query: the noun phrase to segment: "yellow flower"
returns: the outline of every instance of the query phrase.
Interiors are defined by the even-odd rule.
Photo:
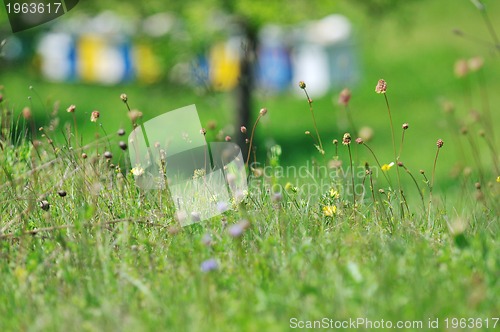
[[[381,170],[383,171],[387,171],[391,169],[391,168],[394,164],[394,162],[389,163],[391,164],[385,164],[381,166]]]
[[[334,190],[333,187],[330,191],[330,197],[335,198],[333,199],[337,199],[339,198],[339,194],[337,190]]]
[[[496,179],[496,182],[499,183],[500,183],[500,177],[499,175]]]
[[[329,216],[331,217],[335,215],[337,211],[337,207],[335,205],[333,206],[324,206],[323,209],[322,209],[325,216]]]

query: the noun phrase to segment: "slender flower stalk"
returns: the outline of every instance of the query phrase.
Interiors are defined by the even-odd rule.
[[[395,138],[394,129],[391,112],[390,107],[388,100],[386,90],[387,92],[387,85],[386,80],[380,79],[375,89],[375,93],[383,94],[385,99],[386,104],[390,121],[391,133],[393,149],[394,154],[395,162],[399,161],[397,156]],[[400,179],[399,168],[397,169],[398,189],[401,199],[401,203],[400,201],[402,215],[404,215],[403,204],[407,204],[406,200],[404,197]]]
[[[304,90],[306,97],[308,101],[310,111],[312,116],[314,128],[315,128],[317,139],[319,144],[318,145],[318,149],[320,153],[324,155],[325,152],[323,148],[322,143],[317,126],[317,125],[312,105],[312,100],[309,96],[307,91],[305,82],[301,81],[299,83],[299,87]]]
[[[425,215],[426,211],[423,193],[422,192],[418,183],[413,175],[410,171],[402,162],[398,162],[398,166],[403,168],[408,175],[410,176],[414,183],[417,189],[420,196],[423,208],[424,213]]]
[[[350,146],[351,141],[351,137],[349,133],[345,133],[343,137],[343,139],[342,144],[347,146],[350,160],[351,173],[352,177],[352,185],[353,205],[353,212],[356,207],[356,202],[355,183],[354,170],[352,156]]]
[[[429,195],[428,217],[428,222],[430,222],[431,210],[432,198],[433,188],[434,186],[435,172],[437,161],[439,154],[440,149],[443,147],[444,143],[442,139],[438,139],[436,143],[437,147],[436,153],[434,161],[432,175],[430,184],[429,189],[430,190]]]
[[[267,108],[262,108],[260,111],[252,130],[249,143],[248,152],[246,163],[247,168],[248,166],[252,149],[253,140],[256,127],[261,118],[267,114]]]

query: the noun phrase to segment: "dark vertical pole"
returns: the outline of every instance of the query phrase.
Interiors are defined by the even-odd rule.
[[[252,94],[254,83],[254,65],[256,49],[256,35],[255,30],[251,28],[247,21],[241,20],[239,23],[243,37],[242,54],[240,62],[240,77],[238,85],[236,89],[236,98],[237,122],[236,124],[238,129],[237,142],[241,148],[243,157],[248,153],[247,149],[248,147],[245,141],[247,136],[239,131],[240,126],[245,126],[250,130],[251,126]]]

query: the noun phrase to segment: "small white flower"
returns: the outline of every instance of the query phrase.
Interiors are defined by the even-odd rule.
[[[144,173],[144,169],[142,167],[138,166],[137,166],[133,168],[132,168],[131,172],[133,175],[137,177],[143,175]]]

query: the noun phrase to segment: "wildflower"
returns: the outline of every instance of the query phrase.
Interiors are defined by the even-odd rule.
[[[285,190],[288,191],[292,189],[293,187],[292,183],[291,182],[287,182],[285,185]]]
[[[407,130],[409,127],[408,123],[404,123],[402,126],[402,128],[403,130]]]
[[[222,213],[222,212],[226,211],[229,207],[228,203],[224,202],[218,202],[217,205],[217,210]]]
[[[226,143],[227,142],[231,141],[231,138],[228,134],[225,138]]]
[[[438,139],[436,144],[438,148],[441,148],[444,144],[443,140],[442,139]]]
[[[213,244],[212,237],[210,234],[206,233],[202,238],[201,240],[202,244],[208,247],[212,245]]]
[[[394,164],[394,162],[389,163],[391,164],[385,164],[381,166],[381,170],[383,171],[387,171],[391,169]]]
[[[335,145],[337,145],[338,144],[338,140],[336,139],[335,139],[331,142]]]
[[[120,136],[124,136],[126,132],[125,131],[124,129],[119,129],[117,132],[118,135]]]
[[[308,131],[305,131],[305,135],[310,135],[310,131],[306,130]]]
[[[231,237],[236,238],[241,236],[244,232],[250,225],[250,223],[246,220],[244,219],[228,228],[228,232]]]
[[[123,92],[120,96],[120,98],[125,104],[128,100],[128,96],[124,93]]]
[[[65,197],[67,195],[66,191],[62,190],[60,190],[59,192],[58,190],[58,195],[61,197]]]
[[[385,94],[387,89],[387,84],[385,80],[381,79],[380,79],[377,84],[375,90],[376,93],[381,94]]]
[[[497,176],[496,181],[498,183],[500,183],[500,176]]]
[[[107,159],[111,159],[112,157],[112,153],[108,151],[105,151],[104,153],[104,157]]]
[[[100,116],[100,115],[99,111],[94,110],[91,114],[90,121],[93,122],[97,122],[97,120]]]
[[[283,197],[281,192],[275,192],[272,196],[272,198],[271,198],[273,202],[279,202],[281,201]]]
[[[356,138],[355,142],[358,144],[363,144],[364,143],[362,138],[361,137],[357,137],[359,138]]]
[[[334,190],[333,188],[331,189],[330,190],[330,197],[332,197],[334,199],[338,199],[340,195],[339,194],[337,190]]]
[[[245,126],[241,126],[240,129],[241,133],[245,134],[247,132],[247,128]]]
[[[81,157],[83,158],[81,159],[86,159],[88,157],[86,153],[82,153]]]
[[[220,267],[219,266],[216,260],[212,258],[207,260],[206,260],[201,263],[200,268],[202,272],[208,272],[216,270]]]
[[[143,175],[144,173],[144,169],[142,167],[138,166],[137,166],[133,168],[132,167],[131,172],[132,174],[137,177]]]
[[[460,59],[456,61],[454,67],[455,76],[459,78],[463,77],[467,74],[469,70],[467,61],[463,59]]]
[[[483,57],[477,56],[468,60],[468,67],[472,73],[473,72],[480,70],[483,67],[484,63]]]
[[[201,134],[205,136],[207,132],[205,128],[201,128],[203,129],[200,129],[200,134]]]
[[[369,141],[373,138],[374,132],[372,128],[365,126],[359,129],[359,137],[363,139],[364,142],[368,142]]]
[[[261,117],[262,116],[263,116],[267,114],[267,108],[262,108],[259,113]]]
[[[125,151],[127,149],[127,145],[124,141],[120,141],[119,143],[119,147],[123,150]]]
[[[299,86],[301,89],[305,89],[306,87],[306,85],[304,81],[299,81]]]
[[[134,123],[140,118],[143,116],[142,112],[139,111],[134,109],[129,112],[128,115],[131,121]]]
[[[349,133],[345,133],[343,136],[342,144],[345,145],[349,145],[351,142],[351,137]]]
[[[22,111],[22,115],[24,119],[29,120],[32,118],[32,113],[29,107],[24,107]]]
[[[324,206],[322,210],[324,215],[329,217],[333,217],[337,212],[337,208],[334,204],[333,206]]]
[[[347,88],[345,88],[340,92],[338,100],[338,104],[345,106],[347,106],[351,98],[351,91]]]
[[[76,106],[75,105],[71,105],[67,108],[67,112],[70,113],[74,113],[76,109]]]

